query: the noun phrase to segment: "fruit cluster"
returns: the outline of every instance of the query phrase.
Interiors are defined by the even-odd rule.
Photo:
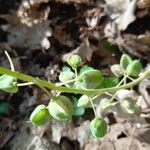
[[[127,97],[121,100],[117,100],[116,93],[119,89],[128,88],[139,83],[143,79],[149,76],[150,72],[147,71],[141,78],[140,75],[142,69],[142,65],[139,60],[132,60],[127,54],[123,54],[120,60],[120,64],[116,64],[111,66],[111,70],[113,75],[108,77],[104,76],[101,71],[93,68],[89,66],[83,64],[81,57],[77,55],[72,55],[67,58],[68,68],[67,66],[63,67],[62,71],[59,76],[60,85],[55,85],[42,80],[13,71],[8,70],[0,67],[0,73],[4,73],[0,78],[0,90],[10,93],[16,93],[18,90],[19,83],[18,85],[17,79],[22,79],[20,80],[31,82],[37,85],[43,89],[50,97],[50,101],[47,106],[43,105],[38,105],[35,109],[30,116],[30,122],[35,125],[39,125],[40,126],[46,124],[49,120],[53,118],[59,121],[67,121],[71,119],[73,115],[78,116],[83,115],[85,111],[84,110],[88,108],[93,108],[95,116],[93,120],[92,120],[90,124],[90,128],[91,132],[94,137],[100,138],[106,135],[107,131],[107,124],[105,120],[101,116],[97,116],[93,102],[94,98],[102,94],[106,94],[111,95],[110,99],[106,98],[101,99],[99,107],[101,111],[105,111],[114,105],[119,104],[120,108],[125,112],[132,115],[139,115],[140,111],[140,107],[136,103],[131,97]],[[82,93],[80,97],[74,94],[75,96],[69,98],[65,96],[60,93],[59,95],[55,96],[51,95],[45,87],[50,87],[49,90],[54,88],[61,92],[65,92],[64,89],[71,93]],[[127,83],[130,82],[130,84]]]

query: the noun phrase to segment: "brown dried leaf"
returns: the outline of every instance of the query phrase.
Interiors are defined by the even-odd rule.
[[[50,37],[52,32],[49,26],[49,22],[47,21],[46,21],[42,23],[34,26],[33,27],[29,27],[25,25],[21,24],[19,24],[15,26],[8,25],[2,26],[3,30],[9,32],[8,37],[8,43],[9,45],[14,47],[18,47],[23,48],[21,47],[27,48],[31,48],[29,49],[35,48],[33,49],[40,47],[44,47],[42,48],[48,49],[50,47],[50,43],[47,37]]]

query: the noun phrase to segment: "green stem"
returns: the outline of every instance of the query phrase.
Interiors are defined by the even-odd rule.
[[[130,88],[136,85],[144,79],[150,76],[150,69],[146,70],[142,75],[141,73],[141,76],[133,81],[124,85],[123,85],[116,87],[107,88],[99,89],[79,89],[71,88],[60,86],[55,86],[57,85],[50,83],[52,82],[48,82],[44,80],[38,79],[38,78],[23,74],[24,73],[15,72],[17,71],[12,71],[8,69],[1,67],[0,68],[0,72],[1,74],[5,74],[15,77],[20,80],[28,82],[32,82],[43,87],[47,87],[45,88],[56,90],[62,92],[83,94],[90,96],[91,95],[99,95],[105,92],[116,92],[117,90]]]

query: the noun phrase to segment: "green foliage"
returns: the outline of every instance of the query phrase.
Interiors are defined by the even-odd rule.
[[[32,123],[32,124],[36,125],[41,126],[47,123],[49,122],[47,121],[49,121],[51,117],[48,111],[48,110],[45,105],[38,105],[34,110],[30,116],[30,120]]]
[[[3,74],[5,75],[0,76],[0,90],[10,93],[16,93],[18,90],[17,82],[17,78],[7,75]]]
[[[105,122],[106,121],[98,117],[96,117],[91,121],[90,125],[90,129],[93,136],[97,138],[100,138],[105,136],[107,132],[107,123]]]
[[[119,80],[119,78],[115,76],[112,76],[108,77],[104,77],[99,87],[101,88],[105,88],[114,87],[118,84]]]
[[[58,96],[53,98],[49,104],[48,107],[49,112],[54,119],[61,121],[66,121],[70,119],[71,119],[71,118],[73,114],[73,106],[69,98],[65,96],[60,95]]]
[[[77,98],[73,96],[71,97],[71,101],[73,105],[73,116],[82,116],[85,112],[85,108],[80,106],[77,106],[78,102],[78,98]]]
[[[0,114],[3,114],[8,112],[9,106],[8,102],[1,102],[0,105]]]

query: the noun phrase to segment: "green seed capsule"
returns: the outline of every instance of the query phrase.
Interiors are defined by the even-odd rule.
[[[17,79],[11,76],[7,75],[3,74],[5,75],[0,76],[0,90],[10,93],[16,93],[18,91],[17,80]]]
[[[132,61],[127,67],[126,70],[127,75],[135,77],[137,77],[141,71],[142,67],[142,64],[137,60]]]
[[[90,98],[86,95],[82,95],[79,99],[77,105],[77,107],[82,107],[86,108],[91,107]]]
[[[105,122],[106,121],[100,118],[96,117],[91,121],[90,126],[90,128],[91,132],[94,137],[100,138],[105,136],[107,132],[107,123]]]
[[[140,113],[140,108],[136,103],[135,101],[130,98],[120,101],[120,106],[123,111],[129,114],[134,115],[139,115]]]
[[[120,60],[120,66],[125,70],[127,67],[132,61],[131,57],[126,54],[123,54]]]
[[[81,87],[89,89],[94,89],[98,87],[100,85],[103,78],[101,71],[97,70],[88,70],[90,71],[83,72],[79,77],[79,81],[76,83],[80,86],[78,87]]]
[[[61,95],[56,97],[49,103],[48,108],[49,112],[54,119],[61,121],[66,121],[70,119],[71,119],[71,118],[73,114],[73,106],[69,98],[65,96],[61,96]]]
[[[118,77],[121,77],[123,75],[123,71],[122,67],[118,64],[113,65],[111,66],[111,70],[114,75]]]
[[[75,74],[73,72],[69,71],[63,71],[65,72],[61,72],[59,76],[59,81],[63,82],[62,83],[67,81],[70,80],[74,79],[75,78]]]
[[[35,125],[41,126],[47,123],[49,122],[47,121],[49,121],[51,117],[48,111],[48,110],[45,105],[40,105],[36,107],[30,116],[30,121]]]
[[[68,56],[67,61],[68,64],[74,69],[80,66],[82,61],[80,56],[76,55],[70,55],[72,56]]]

